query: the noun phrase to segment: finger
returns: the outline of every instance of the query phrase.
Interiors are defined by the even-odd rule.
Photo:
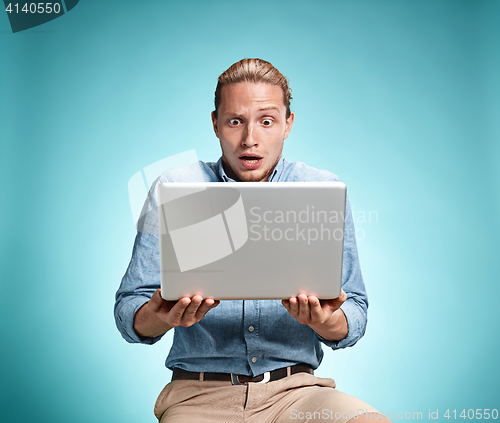
[[[219,304],[219,301],[215,301],[215,300],[211,298],[206,298],[202,303],[198,309],[195,316],[196,320],[196,321],[200,321],[205,315],[206,313]]]
[[[299,302],[297,298],[298,297],[292,297],[289,299],[289,303],[290,307],[289,312],[292,316],[296,318],[298,316],[299,310]]]
[[[305,324],[309,322],[310,320],[310,308],[308,300],[308,298],[305,294],[301,294],[297,297],[298,299],[299,307],[297,319],[302,323]]]
[[[174,305],[168,314],[168,319],[167,323],[168,323],[172,326],[178,326],[181,322],[186,309],[191,303],[191,299],[188,297],[183,297]]]
[[[334,310],[332,311],[334,311],[340,308],[343,303],[347,300],[347,295],[342,289],[340,296],[332,300],[328,300],[330,301]]]
[[[290,313],[290,301],[288,300],[282,300],[282,304]]]
[[[308,297],[308,301],[310,308],[311,325],[312,324],[322,324],[326,319],[326,314],[319,299],[315,296],[310,296]]]
[[[203,303],[203,305],[206,305],[212,308],[219,304],[220,302],[219,300],[215,300],[212,298],[206,298]]]
[[[345,302],[347,299],[347,295],[342,289],[341,291],[341,295],[336,299],[339,301],[341,301],[341,303]]]
[[[148,306],[151,311],[155,312],[159,309],[161,304],[160,300],[161,298],[160,289],[157,289],[153,294],[151,298],[148,303]]]
[[[148,307],[152,312],[157,313],[165,313],[169,312],[172,307],[176,304],[176,301],[168,301],[162,298],[160,289],[157,289],[152,296],[148,303]]]
[[[311,308],[311,310],[318,307],[321,308],[321,304],[319,298],[315,296],[308,296],[307,298],[310,306]]]
[[[185,310],[183,315],[182,320],[185,321],[191,322],[195,317],[197,311],[203,301],[203,299],[200,295],[196,295],[191,298],[191,302],[190,303]]]

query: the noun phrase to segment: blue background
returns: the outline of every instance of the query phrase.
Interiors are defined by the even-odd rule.
[[[171,374],[162,366],[171,342],[171,333],[155,346],[128,345],[116,330],[113,317],[114,295],[130,258],[134,234],[126,184],[134,173],[159,159],[194,148],[202,161],[218,160],[220,150],[209,121],[217,75],[242,57],[259,57],[270,61],[290,79],[296,122],[284,150],[285,157],[336,172],[347,184],[358,230],[361,264],[371,302],[367,335],[353,348],[327,353],[317,375],[334,377],[339,389],[361,398],[386,413],[422,412],[425,421],[429,411],[498,408],[499,290],[500,181],[499,144],[500,4],[496,1],[399,1],[184,1],[82,1],[69,13],[41,26],[12,35],[6,13],[0,13],[1,322],[2,422],[154,422],[153,403]]]

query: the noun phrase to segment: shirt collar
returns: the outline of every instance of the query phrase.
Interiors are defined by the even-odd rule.
[[[284,166],[284,157],[281,157],[276,165],[267,181],[268,182],[278,181],[280,177],[283,172]],[[223,167],[222,156],[217,163],[217,172],[220,179],[224,182],[236,182],[235,180],[227,176],[226,172],[225,172]]]

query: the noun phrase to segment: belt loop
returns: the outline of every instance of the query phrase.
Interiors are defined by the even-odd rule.
[[[232,385],[247,385],[247,383],[243,383],[239,381],[238,375],[236,374],[231,373],[230,376]]]
[[[204,372],[200,372],[199,375],[199,381],[202,382],[204,381]]]
[[[287,368],[287,377],[291,375],[291,368],[289,365]]]

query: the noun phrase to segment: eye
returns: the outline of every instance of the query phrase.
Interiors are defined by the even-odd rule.
[[[262,120],[262,124],[265,126],[271,126],[273,122],[272,119],[267,118]]]
[[[240,124],[241,123],[240,119],[234,118],[229,120],[230,125],[231,125],[235,126]]]

